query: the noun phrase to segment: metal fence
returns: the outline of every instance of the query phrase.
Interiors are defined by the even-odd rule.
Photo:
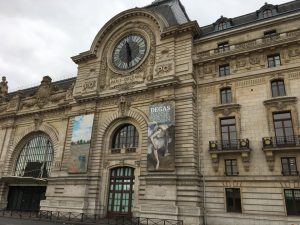
[[[100,215],[95,214],[79,213],[69,212],[47,211],[42,211],[37,212],[31,211],[18,211],[2,210],[0,213],[0,217],[7,217],[25,219],[37,220],[59,222],[75,224],[88,224],[111,225],[183,225],[183,221],[181,220],[160,219],[156,218],[130,217],[124,216],[117,216],[105,218],[101,218]]]

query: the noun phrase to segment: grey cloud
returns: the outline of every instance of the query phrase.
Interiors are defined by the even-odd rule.
[[[120,12],[129,8],[140,7],[150,4],[153,0],[112,0],[108,1],[94,0],[6,0],[0,0],[0,76],[5,75],[9,82],[10,91],[23,87],[27,87],[40,82],[42,76],[49,75],[53,78],[56,79],[66,76],[76,75],[76,65],[71,61],[70,57],[89,49],[92,42],[96,34],[107,21]],[[253,0],[249,1],[241,0],[211,0],[207,1],[199,0],[181,0],[187,12],[192,20],[197,20],[200,26],[203,26],[214,22],[222,15],[228,17],[233,17],[249,13],[258,9],[264,4],[265,0]],[[280,0],[272,0],[271,4],[280,4],[288,1]]]

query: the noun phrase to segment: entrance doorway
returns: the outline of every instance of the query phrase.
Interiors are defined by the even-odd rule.
[[[134,168],[128,167],[119,167],[111,170],[110,175],[109,197],[108,202],[108,216],[112,217],[115,216],[122,215],[127,216],[131,216],[132,203],[134,190]]]
[[[47,186],[11,186],[9,189],[7,210],[29,211],[39,211],[40,207],[40,201],[45,199],[46,187]]]

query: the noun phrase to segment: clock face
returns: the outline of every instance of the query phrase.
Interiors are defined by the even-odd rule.
[[[132,68],[138,64],[144,57],[146,53],[147,48],[145,39],[142,36],[135,34],[131,35],[129,35],[123,38],[116,46],[113,52],[112,61],[115,67],[122,70],[128,70]]]

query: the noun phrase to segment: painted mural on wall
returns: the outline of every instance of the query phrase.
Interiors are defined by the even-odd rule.
[[[173,171],[175,168],[175,106],[175,102],[164,102],[162,103],[156,103],[151,105],[149,109],[149,117],[150,121],[148,125],[148,145],[147,166],[149,171]]]
[[[87,114],[89,115],[84,115],[76,116],[74,119],[73,124],[71,144],[71,153],[70,157],[69,170],[68,168],[69,173],[86,173],[87,171],[87,167],[89,156],[91,140],[92,130],[93,126],[94,114]]]

